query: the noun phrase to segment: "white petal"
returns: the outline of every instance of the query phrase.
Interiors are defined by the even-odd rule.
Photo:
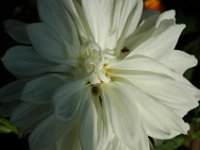
[[[173,78],[174,77],[174,73],[169,68],[158,62],[157,61],[147,57],[139,55],[135,55],[131,57],[132,58],[121,60],[122,61],[113,62],[108,65],[108,71],[110,71],[110,73],[116,75],[114,74],[118,74],[125,73],[132,74],[138,71],[143,71],[148,73],[148,72],[152,73],[151,72],[157,73],[162,75],[166,75]]]
[[[148,32],[148,31],[153,29],[154,30],[161,30],[158,28],[162,28],[165,27],[167,29],[170,25],[174,25],[175,23],[175,12],[173,10],[169,11],[166,11],[161,14],[157,11],[151,10],[147,10],[143,12],[143,16],[142,16],[140,25],[139,26],[133,34],[132,36],[135,36],[141,33],[143,33]],[[163,25],[163,22],[165,22],[165,25]]]
[[[158,85],[153,85],[157,83],[156,81],[161,81],[160,85],[162,85],[162,88],[167,88],[162,90],[163,92],[167,91],[170,92],[165,94],[166,98],[161,96],[158,98],[165,98],[165,104],[174,109],[177,114],[182,117],[190,110],[196,107],[197,107],[199,98],[200,98],[200,91],[196,88],[188,81],[181,75],[176,74],[174,71],[159,63],[152,60],[152,59],[141,57],[140,58],[135,55],[135,57],[133,57],[132,61],[126,60],[121,61],[121,63],[113,63],[108,70],[111,77],[113,81],[121,78],[125,79],[134,84],[139,86],[143,86],[140,88],[145,90],[146,86],[144,86],[148,83],[152,83],[153,84],[148,86],[150,90],[154,88],[156,93],[160,89],[156,89]],[[178,99],[178,101],[173,101],[174,99],[167,94],[172,93],[176,92],[174,91],[168,91],[175,88],[181,89],[184,91],[180,91],[179,97],[179,99],[176,93],[173,95],[176,100]],[[168,89],[168,83],[170,83],[172,87],[171,89]],[[155,83],[153,83],[153,82],[155,79]],[[180,103],[182,104],[184,105],[180,105]]]
[[[82,80],[75,80],[77,81],[72,81],[68,83],[57,89],[54,96],[53,97],[53,101],[55,108],[55,112],[58,118],[66,121],[72,119],[76,114],[78,110],[82,100],[84,97],[84,90],[85,82]]]
[[[137,136],[139,136],[140,140],[139,139],[138,143],[137,143],[133,146],[135,147],[129,148],[120,141],[116,136],[110,141],[105,150],[150,150],[149,140],[147,135],[144,130],[142,126],[138,129],[138,133]]]
[[[162,21],[174,19],[172,20],[175,20],[175,11],[173,10],[169,10],[164,12],[159,16],[159,17],[156,23],[155,27],[158,27]]]
[[[87,95],[83,101],[83,102],[80,109],[81,110],[80,112],[83,116],[83,117],[80,128],[80,141],[83,149],[91,150],[98,149],[105,149],[105,148],[108,143],[109,138],[110,140],[110,130],[109,125],[106,119],[105,113],[104,112],[99,104],[99,97],[92,96],[92,95],[91,91],[87,93]]]
[[[115,136],[113,138],[108,144],[106,148],[106,150],[131,150],[126,146]]]
[[[141,126],[138,130],[138,134],[137,135],[139,138],[140,139],[137,144],[134,145],[134,147],[130,149],[131,148],[129,148],[122,143],[116,136],[110,141],[106,148],[106,150],[132,150],[132,149],[137,150],[150,150],[149,140],[148,137],[143,128],[142,125]]]
[[[70,53],[71,50],[73,54],[73,51],[77,51],[78,50],[77,47],[79,43],[78,42],[78,37],[75,25],[73,22],[73,21],[68,13],[65,8],[65,5],[59,0],[41,0],[37,2],[38,6],[38,9],[40,18],[42,21],[43,22],[51,27],[56,32],[61,36],[62,40],[64,40],[66,43],[67,48]]]
[[[139,21],[142,9],[141,5],[142,3],[142,1],[134,0],[127,0],[121,1],[117,0],[119,1],[115,1],[112,11],[113,11],[113,15],[111,19],[113,19],[112,22],[113,23],[112,26],[111,31],[116,31],[117,33],[117,38],[118,40],[120,36],[121,38],[121,35],[124,29],[128,31],[125,32],[126,35],[131,34],[137,25],[137,24]],[[135,9],[137,9],[137,12],[135,12]],[[139,8],[136,7],[140,6],[139,7]],[[112,13],[111,11],[110,13]]]
[[[5,102],[1,103],[0,108],[0,116],[5,117],[10,117],[14,109],[20,102],[20,100],[14,100],[16,101],[9,102]]]
[[[92,36],[92,34],[89,26],[85,15],[84,12],[83,8],[82,8],[80,0],[79,1],[73,0],[67,1],[63,0],[60,2],[62,2],[64,6],[70,13],[71,14],[79,32],[82,43],[87,42],[91,40],[94,40]]]
[[[16,100],[20,98],[21,92],[27,81],[28,80],[18,80],[20,81],[16,81],[6,85],[0,89],[0,102],[8,102]]]
[[[83,149],[91,150],[95,149],[97,145],[98,137],[102,135],[99,135],[98,132],[98,115],[96,111],[95,107],[92,101],[91,97],[88,97],[87,101],[91,100],[90,101],[92,102],[87,102],[88,106],[86,106],[86,109],[84,113],[85,113],[83,119],[81,123],[80,132],[80,141]],[[91,140],[88,140],[89,139]]]
[[[43,76],[34,80],[31,81],[26,84],[23,90],[21,97],[21,99],[25,101],[29,101],[33,103],[40,104],[49,102],[52,98],[53,94],[57,88],[58,88],[64,84],[67,79],[66,79],[61,76],[51,74],[49,75]]]
[[[174,113],[169,109],[167,109],[161,105],[156,105],[158,106],[151,106],[154,108],[149,108],[152,110],[148,110],[144,116],[143,118],[144,122],[144,127],[148,135],[154,138],[159,139],[170,139],[180,134],[184,134],[186,135],[189,130],[189,125],[186,123],[181,119],[180,119],[178,115]],[[145,108],[150,106],[145,106]],[[156,103],[155,101],[153,105]],[[153,118],[151,117],[154,116]],[[160,112],[160,116],[159,114]]]
[[[148,136],[145,131],[142,125],[141,126],[139,130],[139,135],[138,135],[140,139],[138,144],[135,145],[135,149],[138,150],[150,150],[150,145]]]
[[[188,88],[191,88],[191,92],[197,96],[198,98],[199,96],[199,91],[185,78],[181,75],[178,74],[168,67],[160,62],[159,62],[155,60],[144,56],[139,55],[135,55],[130,58],[126,59],[120,61],[112,62],[107,66],[108,68],[109,74],[113,77],[120,75],[130,75],[138,72],[149,73],[153,73],[161,75],[159,76],[164,76],[166,77],[175,79],[178,82],[185,84],[185,86],[188,86]]]
[[[60,147],[59,145],[58,150],[67,150],[65,149],[74,150],[82,150],[80,143],[79,134],[79,127],[77,123],[76,125],[74,125],[72,129],[60,140]]]
[[[16,46],[11,48],[6,52],[6,53],[2,59],[4,66],[12,73],[17,76],[27,76],[40,74],[49,71],[53,66],[57,65],[53,63],[44,59],[37,54],[33,49],[32,47],[22,46]]]
[[[31,103],[25,102],[20,103],[22,104],[17,105],[15,109],[13,111],[11,117],[11,122],[18,127],[27,130],[32,130],[33,126],[37,123],[42,119],[52,112],[51,106],[48,104],[40,105],[36,105]]]
[[[58,62],[58,63],[62,62],[66,59],[68,55],[63,41],[59,36],[59,35],[46,25],[42,23],[34,23],[36,24],[31,24],[27,26],[27,29],[29,37],[33,45],[33,46],[38,53],[39,54],[43,57],[53,62]]]
[[[125,145],[131,149],[138,141],[137,131],[138,129],[140,120],[138,118],[138,111],[136,105],[132,102],[131,101],[131,97],[127,96],[124,92],[120,87],[119,85],[115,84],[110,84],[108,85],[104,85],[102,86],[103,94],[103,109],[105,106],[105,111],[108,118],[111,122],[112,127],[115,134],[120,141]]]
[[[103,18],[105,17],[103,11],[104,10],[100,7],[100,3],[99,0],[82,0],[82,6],[87,19],[89,25],[94,37],[95,42],[99,44],[102,47],[100,48],[104,48],[104,46],[107,34],[107,23],[104,22],[107,21]]]
[[[132,34],[135,30],[138,25],[138,23],[140,20],[141,15],[143,10],[143,1],[139,0],[126,0],[129,1],[134,1],[131,3],[135,3],[134,5],[132,4],[130,4],[130,6],[132,5],[133,8],[132,9],[129,13],[129,15],[127,19],[126,23],[124,27],[124,32],[123,34],[125,35],[123,35],[125,38]],[[126,8],[125,11],[127,11]]]
[[[147,10],[143,12],[143,16],[142,17],[144,18],[141,18],[141,22],[134,32],[130,37],[127,38],[127,40],[130,40],[131,36],[133,38],[133,39],[137,37],[136,36],[143,34],[143,35],[147,34],[150,30],[154,30],[156,29],[155,26],[157,21],[159,17],[159,13],[156,13],[152,15],[150,16],[147,15],[149,14]],[[151,11],[150,9],[149,11]],[[152,12],[154,13],[154,11]],[[145,41],[144,39],[143,41]]]
[[[112,139],[108,144],[106,150],[110,150],[113,149],[118,150],[119,148],[118,149],[119,145],[119,142],[117,138],[116,137]]]
[[[5,28],[7,33],[16,41],[20,43],[26,44],[30,44],[30,41],[27,34],[26,27],[26,23],[16,20],[12,19],[8,19],[10,20],[6,20],[4,23]]]
[[[197,65],[197,59],[192,55],[190,55],[182,51],[181,51],[176,50],[172,51],[168,60],[163,62],[166,65],[171,68],[176,72],[182,75],[186,70]]]
[[[168,58],[170,53],[175,47],[177,43],[179,37],[182,31],[185,27],[185,25],[173,25],[169,27],[167,23],[166,25],[164,21],[159,27],[159,28],[154,31],[151,37],[148,34],[147,38],[144,39],[147,40],[142,42],[142,43],[137,43],[138,45],[131,46],[127,46],[132,50],[134,50],[126,57],[130,57],[136,54],[144,55],[155,59],[160,60]],[[132,40],[132,43],[134,43],[134,40],[138,40],[140,42],[139,39],[144,37],[142,36],[138,39],[136,39]]]
[[[183,117],[188,112],[192,109],[198,106],[198,99],[195,97],[196,95],[192,93],[190,88],[186,85],[176,81],[167,77],[156,74],[148,73],[150,74],[138,73],[130,76],[128,77],[127,75],[127,79],[137,87],[143,91],[144,92],[156,99],[157,99],[158,102],[163,104],[169,107],[181,117]],[[195,89],[196,88],[192,89],[195,90]]]
[[[146,56],[155,58],[159,60],[166,59],[169,55],[170,51],[173,50],[176,44],[180,34],[182,30],[181,27],[184,28],[184,25],[175,25],[175,19],[174,17],[175,13],[172,9],[171,11],[167,11],[159,15],[159,13],[153,15],[147,18],[144,18],[134,33],[129,37],[125,40],[125,43],[123,43],[123,47],[119,48],[120,52],[122,48],[126,47],[130,50],[133,51],[127,56],[137,54],[146,55]],[[160,44],[163,40],[166,44]],[[165,42],[165,39],[171,39],[166,41],[168,41],[169,42]],[[167,36],[171,38],[163,37]],[[175,30],[175,32],[172,31]],[[172,37],[170,36],[173,35]]]
[[[105,18],[104,16],[104,18],[107,30],[107,34],[105,47],[107,50],[114,49],[116,46],[119,47],[121,46],[121,43],[123,43],[125,38],[127,38],[135,29],[139,22],[143,6],[142,1],[134,0],[114,1],[116,0],[101,0],[101,3]]]
[[[126,94],[130,96],[134,100],[137,105],[139,109],[141,120],[143,124],[145,130],[147,134],[148,135],[154,138],[161,139],[167,139],[172,138],[182,133],[186,134],[189,129],[189,125],[185,123],[184,122],[180,116],[176,113],[171,108],[164,104],[160,103],[157,99],[153,98],[137,88],[133,85],[129,84],[130,82],[124,83],[126,84],[120,83],[125,90]]]
[[[100,33],[105,36],[106,40],[105,39],[103,45],[105,46],[101,48],[104,50],[111,50],[115,48],[116,46],[117,40],[118,40],[116,35],[117,35],[115,31],[117,30],[112,28],[112,23],[113,15],[112,11],[114,7],[114,1],[116,0],[101,0],[99,1],[99,5],[101,8],[100,7],[101,11],[101,13],[100,11],[102,18],[103,16],[103,20],[102,21],[99,19],[97,20],[100,20],[102,22],[103,21],[103,24],[102,23],[100,24],[103,25],[103,29],[104,29],[104,34]],[[103,38],[102,36],[101,38]]]
[[[64,122],[60,121],[53,115],[49,115],[48,117],[39,124],[31,134],[29,138],[30,148],[33,150],[42,150],[46,148],[47,150],[53,147],[55,148],[55,143],[67,133],[73,126],[73,122]]]

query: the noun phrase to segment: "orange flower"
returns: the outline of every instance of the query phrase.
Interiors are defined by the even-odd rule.
[[[154,9],[159,11],[163,11],[164,8],[163,7],[162,2],[161,4],[160,0],[144,0],[144,8],[147,9]]]

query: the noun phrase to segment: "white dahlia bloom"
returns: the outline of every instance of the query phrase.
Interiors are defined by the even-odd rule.
[[[19,128],[22,133],[30,133],[29,141],[31,150],[150,150],[150,143],[148,137],[159,139],[169,139],[181,134],[186,134],[190,126],[182,120],[183,116],[192,109],[198,106],[200,91],[182,76],[187,69],[196,65],[197,61],[195,57],[178,50],[174,50],[178,39],[185,25],[176,25],[174,17],[176,13],[172,10],[161,14],[154,12],[142,12],[143,5],[142,0],[38,0],[38,10],[41,23],[26,24],[12,20],[7,21],[5,25],[10,36],[24,45],[11,47],[2,59],[3,63],[7,69],[17,77],[17,81],[2,88],[0,92],[0,99],[2,103],[1,110],[2,115],[11,117],[11,122]]]

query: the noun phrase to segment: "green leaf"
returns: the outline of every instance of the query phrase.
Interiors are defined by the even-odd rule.
[[[187,141],[187,137],[182,135],[178,136],[170,140],[168,140],[164,141],[161,145],[159,145],[154,149],[157,150],[175,150],[185,143]]]
[[[16,127],[10,123],[7,119],[4,118],[0,118],[0,133],[11,133],[12,132],[18,135],[19,135],[19,134]]]
[[[185,77],[189,80],[193,79],[192,78],[192,77],[194,70],[195,69],[191,68],[189,69],[184,73],[184,77]]]
[[[197,131],[192,134],[192,139],[195,139],[193,140],[198,139],[200,138],[200,131]]]

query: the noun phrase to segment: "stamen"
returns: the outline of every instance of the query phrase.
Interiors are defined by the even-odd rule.
[[[97,44],[93,42],[88,42],[90,43],[85,43],[82,47],[80,53],[80,61],[79,65],[82,70],[87,72],[88,77],[87,81],[88,79],[94,86],[94,84],[98,84],[102,82],[109,82],[110,80],[106,73],[106,65],[104,66],[105,61],[104,54],[100,46]]]

